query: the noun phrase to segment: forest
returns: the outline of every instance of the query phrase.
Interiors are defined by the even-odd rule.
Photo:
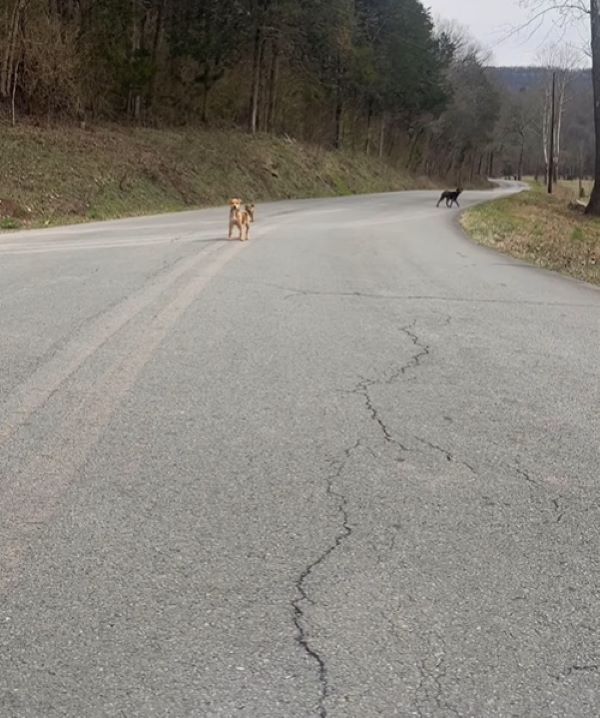
[[[141,0],[0,0],[0,123],[79,124],[82,128],[99,123],[161,127],[240,128],[247,132],[290,137],[318,145],[376,155],[413,173],[465,182],[491,175],[543,174],[548,164],[549,86],[553,70],[559,75],[557,138],[555,144],[557,174],[576,176],[593,173],[594,139],[591,77],[566,50],[549,55],[538,69],[492,68],[487,54],[462,28],[434,20],[419,0]]]

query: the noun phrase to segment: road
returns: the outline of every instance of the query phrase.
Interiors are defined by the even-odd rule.
[[[7,235],[0,237],[0,717],[5,718],[357,717],[585,717],[600,714],[600,656],[598,580],[600,566],[599,413],[600,294],[597,289],[530,267],[471,243],[459,230],[456,211],[435,208],[434,192],[408,193],[260,205],[251,243],[224,242],[224,209]],[[484,193],[466,193],[463,207],[490,196]]]

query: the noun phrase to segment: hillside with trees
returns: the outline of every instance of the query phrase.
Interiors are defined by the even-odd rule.
[[[0,29],[1,46],[0,95],[6,117],[14,112],[14,123],[32,120],[40,122],[76,121],[83,125],[101,122],[133,123],[154,126],[224,126],[288,136],[330,147],[358,149],[405,162],[414,168],[427,161],[431,170],[447,172],[478,168],[480,155],[489,139],[490,119],[478,115],[493,93],[476,53],[463,48],[445,33],[436,33],[431,17],[419,0],[227,0],[5,0]],[[468,137],[448,136],[451,126],[468,119],[474,130]],[[452,140],[452,153],[444,148]]]
[[[548,85],[552,62],[543,68],[487,68],[485,54],[461,29],[443,22],[437,28],[420,0],[128,0],[1,0],[0,27],[0,127],[6,141],[34,147],[45,127],[75,133],[82,153],[104,151],[110,145],[123,147],[119,138],[111,142],[108,132],[170,132],[169,140],[154,147],[171,146],[177,131],[184,147],[194,132],[195,145],[204,141],[236,170],[244,158],[214,144],[236,131],[247,139],[236,138],[236,148],[256,138],[274,137],[307,148],[306,156],[315,157],[314,148],[378,160],[407,178],[428,177],[443,183],[477,184],[490,174],[544,174],[547,163]],[[589,73],[575,70],[568,62],[561,65],[560,124],[557,145],[557,171],[572,177],[593,172],[593,109]],[[35,164],[43,163],[45,153],[25,152],[18,173],[0,161],[0,193],[10,200],[20,195],[37,204],[25,190],[37,182]],[[132,139],[131,171],[93,180],[110,184],[113,195],[125,194],[145,165]],[[171,156],[155,157],[153,164],[164,169],[153,174],[172,177],[175,187],[185,185]],[[202,204],[216,198],[197,189],[180,194],[184,205]],[[285,196],[290,190],[276,188],[263,196]],[[121,164],[105,154],[99,165]],[[258,162],[265,166],[272,162],[271,151]],[[404,183],[397,175],[389,189]],[[94,141],[94,133],[102,132],[102,141]],[[36,137],[25,134],[33,125]]]

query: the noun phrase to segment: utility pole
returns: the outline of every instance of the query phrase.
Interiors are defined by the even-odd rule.
[[[553,194],[554,166],[554,152],[555,130],[555,95],[556,73],[553,71],[552,82],[552,101],[551,116],[550,139],[548,170],[548,193]]]

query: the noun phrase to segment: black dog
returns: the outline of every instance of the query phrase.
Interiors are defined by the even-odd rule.
[[[444,200],[446,201],[446,207],[451,208],[453,204],[460,208],[458,201],[459,196],[463,193],[461,188],[457,188],[456,191],[451,191],[447,190],[443,192],[436,206],[439,207],[440,203]]]

